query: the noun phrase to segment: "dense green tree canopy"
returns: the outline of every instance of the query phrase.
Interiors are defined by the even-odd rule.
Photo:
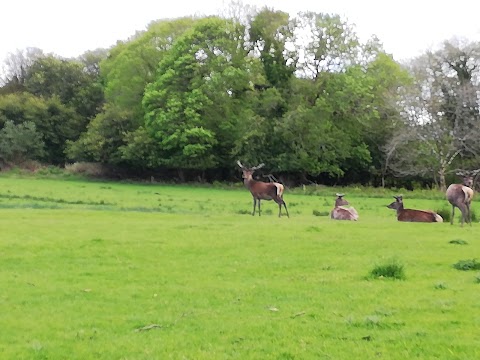
[[[438,180],[443,187],[447,173],[461,167],[479,167],[480,137],[479,80],[480,46],[476,42],[448,41],[438,51],[430,52],[408,64],[399,64],[383,51],[380,39],[373,37],[362,43],[353,26],[336,14],[301,12],[295,16],[269,8],[232,9],[232,15],[222,17],[184,18],[154,21],[144,30],[108,49],[94,49],[75,59],[63,59],[32,48],[8,58],[6,75],[0,80],[0,129],[5,140],[6,134],[16,134],[13,142],[3,141],[3,156],[13,161],[30,156],[45,163],[62,164],[66,161],[93,161],[143,173],[175,170],[182,180],[185,174],[223,180],[238,176],[235,165],[237,159],[248,164],[266,163],[266,168],[296,182],[314,181],[319,182],[389,184],[401,176]],[[38,137],[42,146],[17,156],[4,156],[25,147],[23,139]]]

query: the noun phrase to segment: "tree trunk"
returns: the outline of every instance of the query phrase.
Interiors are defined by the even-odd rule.
[[[439,174],[439,182],[440,190],[444,192],[446,191],[446,185],[445,174],[445,170],[443,169],[441,169],[438,174]]]
[[[181,183],[185,183],[185,174],[183,170],[184,169],[179,169],[177,170],[179,178],[179,179]]]

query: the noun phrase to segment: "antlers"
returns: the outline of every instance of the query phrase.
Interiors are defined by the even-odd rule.
[[[266,165],[263,163],[260,164],[251,168],[250,170],[253,171],[257,170],[261,168]],[[237,160],[237,162],[238,166],[242,169],[246,169],[247,168],[243,166],[239,160]]]
[[[469,171],[467,170],[457,169],[455,172],[457,176],[460,176],[465,177],[469,176],[473,177],[480,173],[480,169],[471,170]]]

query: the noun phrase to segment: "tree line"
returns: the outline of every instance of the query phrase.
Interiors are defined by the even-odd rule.
[[[479,103],[479,43],[455,39],[446,42],[437,49],[400,65],[385,51],[376,36],[362,43],[353,26],[334,14],[304,12],[294,16],[267,8],[257,9],[232,5],[229,12],[221,16],[180,18],[154,21],[145,30],[107,49],[90,50],[76,59],[66,59],[35,49],[25,49],[9,56],[4,65],[4,75],[0,81],[0,163],[18,164],[30,160],[61,166],[74,162],[96,162],[131,174],[175,177],[182,181],[201,179],[208,181],[238,179],[237,159],[251,166],[264,162],[269,170],[287,181],[305,183],[390,185],[415,181],[444,187],[450,174],[458,170],[478,167]]]

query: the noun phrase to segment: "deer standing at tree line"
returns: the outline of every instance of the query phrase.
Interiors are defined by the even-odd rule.
[[[242,177],[243,177],[245,186],[248,188],[252,195],[254,200],[252,216],[254,216],[258,200],[258,210],[259,216],[261,215],[260,200],[274,200],[279,206],[279,217],[281,216],[282,204],[284,207],[288,218],[289,215],[287,207],[283,199],[284,186],[282,184],[275,182],[268,183],[254,180],[253,175],[254,171],[260,169],[265,165],[263,163],[258,165],[251,168],[247,168],[243,166],[239,160],[236,162],[243,172]]]

